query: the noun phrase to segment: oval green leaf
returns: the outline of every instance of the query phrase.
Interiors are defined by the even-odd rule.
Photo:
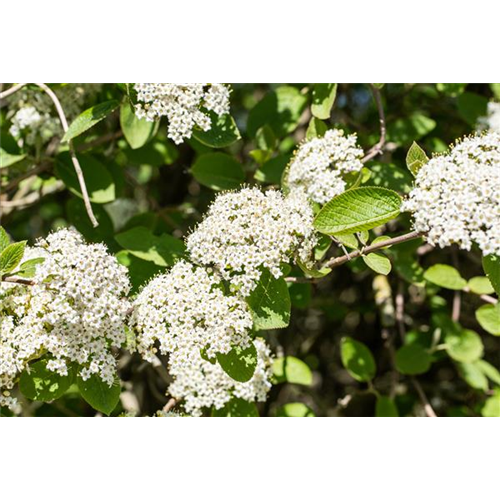
[[[229,190],[238,188],[245,181],[245,175],[241,164],[231,156],[223,153],[211,153],[200,156],[192,166],[191,173],[199,183],[212,189],[217,190]]]
[[[341,359],[343,365],[354,379],[361,382],[366,382],[370,380],[375,376],[376,370],[376,364],[373,355],[366,345],[349,337],[344,337],[341,341]]]
[[[402,199],[397,193],[388,189],[377,187],[361,187],[349,190],[335,197],[322,208],[316,217],[314,225],[319,232],[331,235],[346,233],[350,234],[369,229],[379,226],[397,217],[400,212]]]

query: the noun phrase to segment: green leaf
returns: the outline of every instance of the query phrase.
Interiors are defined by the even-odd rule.
[[[461,117],[470,125],[475,126],[479,118],[487,115],[487,111],[488,99],[481,95],[470,92],[465,92],[457,97],[457,102],[458,110]]]
[[[496,336],[500,336],[500,302],[495,305],[491,304],[487,304],[480,307],[476,312],[476,318],[479,323],[484,330],[491,334]]]
[[[84,111],[78,116],[74,120],[70,125],[67,131],[64,135],[62,141],[66,142],[78,136],[92,127],[102,120],[119,106],[119,102],[115,100],[111,100],[99,104]]]
[[[313,116],[320,119],[330,119],[331,111],[334,103],[337,91],[337,83],[320,83],[314,85],[312,96],[312,100],[311,111]]]
[[[127,142],[133,150],[138,149],[142,147],[154,136],[157,129],[157,122],[148,121],[146,120],[137,118],[134,109],[128,101],[124,101],[120,108],[120,121],[121,129]]]
[[[344,337],[341,341],[341,360],[343,365],[354,379],[361,382],[366,382],[371,380],[375,376],[376,370],[376,364],[373,355],[366,345],[349,337]]]
[[[0,254],[6,248],[10,245],[10,239],[7,233],[4,228],[0,226]]]
[[[265,162],[255,173],[254,178],[260,182],[279,185],[281,182],[282,176],[285,169],[290,160],[290,155],[280,155]]]
[[[25,154],[15,155],[11,154],[4,150],[5,149],[0,148],[0,169],[8,167],[14,165],[14,164],[19,162],[26,158],[28,156]]]
[[[393,142],[399,145],[406,145],[423,137],[431,132],[436,126],[436,122],[432,119],[420,113],[414,113],[408,118],[401,118],[391,122],[388,128],[388,139]]]
[[[490,87],[496,99],[500,100],[500,83],[490,83]]]
[[[495,290],[496,294],[500,296],[500,256],[496,255],[490,255],[483,257],[482,262],[485,273],[489,279],[492,285]]]
[[[306,133],[306,140],[310,140],[319,137],[323,137],[328,129],[328,126],[322,121],[317,118],[313,117],[310,121]]]
[[[221,408],[212,410],[213,415],[231,415],[231,417],[236,415],[240,417],[247,416],[256,416],[260,413],[255,403],[251,403],[240,398],[233,398]]]
[[[411,191],[414,178],[413,176],[407,168],[402,168],[398,165],[391,163],[375,163],[371,165],[369,172],[369,185],[380,187],[384,187],[391,190],[407,194]]]
[[[241,164],[231,156],[223,153],[209,153],[199,157],[192,167],[191,172],[197,181],[201,184],[215,190],[229,190],[238,188],[245,181],[245,175]]]
[[[275,135],[272,129],[267,125],[265,125],[259,129],[256,134],[256,143],[259,149],[266,151],[271,151],[276,148],[277,140]]]
[[[495,291],[490,281],[487,277],[480,276],[474,277],[469,280],[467,285],[471,292],[479,295],[486,294],[491,294],[495,292]]]
[[[500,417],[500,395],[498,393],[493,396],[487,399],[481,413],[483,417]]]
[[[342,245],[348,248],[354,249],[358,249],[359,247],[359,241],[355,233],[351,234],[339,234],[335,236],[335,239]]]
[[[116,379],[111,387],[99,377],[94,375],[85,381],[79,377],[77,377],[77,385],[84,400],[96,410],[109,416],[117,405],[119,401],[121,392],[120,381]]]
[[[488,380],[483,372],[477,363],[458,363],[458,370],[463,379],[467,382],[468,385],[476,389],[484,391],[488,391]]]
[[[478,360],[482,356],[484,349],[482,341],[480,337],[476,332],[458,327],[449,330],[445,332],[445,347],[450,357],[455,360],[464,363],[471,363]]]
[[[224,371],[233,379],[239,382],[247,382],[253,377],[257,364],[257,352],[253,342],[248,348],[244,349],[240,347],[234,347],[227,354],[217,353],[217,360]]]
[[[133,255],[129,252],[125,250],[121,250],[115,255],[120,264],[124,265],[128,268],[128,272],[132,286],[132,293],[135,293],[140,290],[141,286],[143,285],[153,277],[163,271],[162,266],[157,265],[152,262],[144,260]]]
[[[148,228],[141,226],[137,226],[115,236],[116,241],[126,250],[131,254],[141,259],[154,263],[159,266],[172,266],[179,258],[183,257],[185,250],[185,244],[180,240],[167,234],[163,234],[159,236],[154,235]]]
[[[282,406],[277,410],[276,415],[278,417],[315,417],[315,415],[311,408],[306,405],[302,403],[297,402],[295,403],[289,403]]]
[[[26,240],[21,242],[11,244],[4,249],[0,254],[0,273],[8,273],[14,270],[18,265],[22,259],[25,250],[26,244]]]
[[[21,264],[19,270],[16,274],[16,276],[24,278],[32,278],[35,274],[36,270],[36,266],[41,263],[44,262],[45,258],[35,258],[26,261]]]
[[[308,386],[312,385],[313,378],[312,373],[308,365],[299,359],[291,356],[286,356],[277,358],[274,360],[272,368],[273,373],[276,383],[282,383],[286,382],[296,384]]]
[[[423,149],[414,141],[408,152],[406,158],[406,164],[408,168],[412,173],[416,177],[420,168],[426,164],[429,160]]]
[[[154,139],[146,144],[138,150],[127,148],[123,151],[126,156],[126,162],[137,166],[148,165],[155,167],[160,167],[164,165],[172,165],[177,159],[179,155],[177,147],[169,140],[163,139],[159,137],[155,137]]]
[[[364,230],[368,230],[381,225],[395,218],[400,213],[401,197],[395,192],[384,188],[374,187],[362,187],[349,190],[335,197],[324,206],[315,218],[314,225],[319,232],[332,235],[339,233],[354,233]]]
[[[399,417],[399,413],[397,407],[392,399],[387,396],[380,395],[377,397],[375,415],[377,417]]]
[[[48,360],[41,360],[29,366],[29,373],[27,370],[22,373],[19,383],[19,387],[21,391],[28,399],[33,400],[46,402],[55,400],[61,397],[69,388],[72,384],[74,379],[74,373],[70,370],[68,376],[62,376],[52,371],[49,371],[46,367]]]
[[[81,167],[89,196],[91,202],[101,204],[108,203],[115,200],[116,196],[116,188],[114,179],[110,172],[105,165],[89,154],[79,154],[78,157]],[[58,155],[55,171],[57,175],[72,192],[79,197],[83,198],[81,191],[79,182],[70,156],[67,151]]]
[[[277,137],[282,137],[294,131],[298,124],[303,111],[307,105],[307,97],[300,92],[297,88],[289,86],[281,86],[276,89],[266,94],[264,98],[256,104],[249,114],[247,126],[247,131],[250,136],[254,136],[259,128],[267,124],[272,128]]]
[[[216,115],[214,112],[210,112],[211,122],[211,127],[208,131],[204,131],[196,129],[193,132],[193,137],[206,146],[213,148],[223,148],[231,145],[242,138],[235,122],[231,115],[227,114],[220,116]]]
[[[299,261],[297,261],[297,264],[307,277],[316,278],[322,278],[329,274],[332,270],[333,269],[327,267],[319,268],[319,269],[307,266]]]
[[[500,373],[498,369],[486,361],[481,359],[477,361],[476,360],[475,364],[484,374],[489,379],[496,384],[500,386]]]
[[[265,269],[257,286],[247,299],[248,304],[251,310],[254,322],[254,329],[260,330],[284,328],[288,326],[290,319],[291,304],[290,297],[287,285],[283,278],[275,279],[267,269]]]
[[[367,266],[377,273],[384,275],[388,275],[392,268],[391,261],[386,257],[380,254],[375,253],[371,253],[363,257],[363,260]]]
[[[442,264],[436,264],[425,271],[424,278],[428,281],[443,288],[454,290],[462,290],[467,285],[467,281],[463,278],[457,270],[451,266]]]
[[[410,344],[402,347],[396,352],[395,362],[398,370],[400,372],[407,375],[416,375],[424,373],[428,371],[431,365],[432,358],[428,351],[418,344]]]
[[[436,86],[438,90],[439,91],[447,94],[453,97],[455,97],[460,94],[464,92],[465,89],[468,84],[466,83],[437,83]]]

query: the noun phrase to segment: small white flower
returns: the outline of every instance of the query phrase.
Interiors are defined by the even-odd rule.
[[[296,191],[285,198],[281,192],[272,190],[264,192],[257,188],[244,188],[239,191],[220,194],[211,205],[205,218],[189,236],[186,241],[191,257],[196,263],[207,266],[213,266],[223,278],[231,283],[233,290],[247,297],[256,286],[264,268],[268,269],[274,277],[278,278],[282,274],[281,265],[296,257],[307,263],[316,242],[313,226],[313,212],[304,192]]]
[[[194,416],[201,416],[204,408],[212,408],[220,409],[234,396],[250,402],[261,402],[266,400],[267,394],[271,388],[272,360],[270,349],[265,343],[263,339],[257,338],[253,341],[257,350],[258,362],[253,376],[248,382],[242,383],[234,380],[226,374],[218,363],[213,364],[203,359],[198,348],[192,345],[187,345],[170,356],[169,365],[169,372],[174,377],[174,381],[169,387],[169,394],[177,399],[182,400],[186,412]]]
[[[208,131],[211,127],[210,117],[204,113],[201,108],[214,112],[220,116],[229,113],[229,89],[225,85],[201,83],[194,84],[144,83],[137,83],[134,87],[137,92],[137,98],[139,102],[136,107],[136,114],[138,118],[154,121],[164,116],[168,118],[168,137],[178,144],[191,137],[193,128],[198,127],[204,131]]]
[[[467,138],[456,144],[448,155],[435,157],[418,171],[414,188],[403,205],[403,209],[414,213],[414,229],[427,233],[426,238],[431,244],[445,247],[457,243],[461,249],[470,250],[473,243],[477,243],[483,254],[500,254],[500,134],[495,132]]]
[[[289,167],[287,180],[290,190],[302,189],[306,192],[310,199],[318,203],[323,204],[344,191],[346,184],[342,177],[345,173],[361,171],[363,164],[361,160],[364,151],[356,145],[357,138],[355,134],[344,136],[344,131],[337,129],[327,131],[323,137],[313,139],[302,144],[296,152]]]
[[[138,350],[145,359],[152,361],[156,352],[155,343],[159,342],[160,351],[164,354],[176,352],[187,348],[198,350],[203,349],[209,357],[213,357],[218,353],[227,353],[234,346],[248,347],[250,341],[249,332],[252,327],[252,318],[247,305],[241,298],[225,294],[218,277],[213,273],[209,274],[205,268],[194,266],[186,261],[179,261],[168,273],[158,276],[149,282],[139,294],[133,304],[134,307],[130,322],[138,336]]]
[[[114,380],[117,365],[111,348],[121,346],[125,341],[125,321],[129,305],[126,297],[130,288],[127,269],[119,264],[115,257],[109,254],[103,244],[85,244],[81,235],[72,230],[62,229],[37,242],[36,248],[26,250],[23,261],[43,256],[44,261],[37,266],[34,278],[35,286],[27,286],[0,283],[0,392],[11,388],[19,375],[26,367],[29,361],[45,353],[49,358],[47,368],[63,376],[67,374],[70,362],[78,365],[78,374],[83,377],[94,374],[111,385]]]

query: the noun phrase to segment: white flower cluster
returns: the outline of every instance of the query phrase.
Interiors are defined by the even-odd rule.
[[[342,177],[345,173],[361,171],[363,164],[361,160],[364,151],[356,145],[357,138],[355,134],[344,136],[344,131],[337,129],[327,131],[323,137],[313,139],[302,144],[296,152],[289,167],[287,180],[290,190],[300,189],[305,191],[311,200],[321,204],[325,203],[335,196],[344,192],[346,184]]]
[[[229,88],[222,84],[209,84],[205,83],[189,84],[154,83],[140,83],[134,85],[139,103],[136,108],[136,116],[151,121],[166,116],[168,120],[168,137],[178,144],[191,137],[193,128],[196,126],[207,132],[211,127],[210,117],[200,108],[214,112],[220,116],[229,113]]]
[[[162,354],[173,354],[186,349],[205,350],[208,356],[212,358],[218,353],[228,353],[233,346],[248,347],[250,342],[248,332],[252,327],[252,318],[247,306],[242,299],[224,294],[219,278],[202,267],[196,267],[186,261],[179,261],[168,273],[158,276],[149,282],[136,298],[130,324],[138,333],[138,350],[146,360],[152,361],[156,352],[155,344],[158,340]]]
[[[416,185],[403,205],[403,209],[412,212],[414,216],[414,226],[416,230],[428,233],[426,237],[431,244],[445,247],[455,243],[463,249],[470,250],[473,243],[477,243],[483,254],[500,254],[500,133],[489,133],[465,139],[454,146],[448,155],[435,157],[419,170],[416,179]]]
[[[187,346],[170,358],[169,371],[176,378],[169,388],[169,393],[177,399],[182,399],[186,411],[194,416],[201,416],[203,408],[213,407],[217,409],[221,408],[234,396],[250,402],[264,402],[271,387],[270,379],[272,374],[272,359],[270,349],[262,339],[256,338],[254,342],[257,352],[257,365],[253,377],[247,382],[237,382],[227,375],[218,363],[213,364],[203,359],[198,348]]]
[[[487,110],[487,116],[483,117],[479,119],[479,130],[488,130],[492,132],[496,132],[500,133],[500,102],[494,102],[492,101],[488,103]]]
[[[193,260],[201,265],[213,266],[223,278],[231,283],[233,291],[237,291],[243,296],[248,296],[256,286],[264,268],[268,269],[274,277],[279,278],[282,273],[280,265],[295,257],[304,262],[308,262],[313,248],[316,243],[313,226],[313,211],[304,192],[296,191],[285,198],[281,192],[272,190],[264,192],[257,188],[245,188],[235,192],[229,192],[219,195],[210,207],[205,218],[187,238],[187,247]]]
[[[115,379],[116,365],[111,348],[121,346],[125,340],[125,322],[129,304],[125,298],[130,287],[126,268],[120,265],[114,256],[109,255],[103,244],[85,244],[81,235],[72,230],[62,229],[39,241],[34,249],[27,249],[24,260],[41,257],[45,259],[36,268],[33,287],[1,283],[0,288],[0,391],[11,388],[16,378],[29,361],[47,353],[49,357],[47,368],[63,376],[67,374],[70,363],[77,363],[79,376],[86,380],[94,374],[111,385]]]
[[[251,380],[245,383],[237,382],[227,375],[219,364],[210,362],[206,358],[215,358],[218,353],[228,353],[233,346],[248,347],[251,342],[250,332],[253,322],[246,302],[239,296],[225,294],[219,277],[203,267],[197,267],[185,261],[180,261],[167,273],[156,277],[142,290],[135,300],[130,324],[137,334],[138,350],[145,359],[152,362],[157,351],[155,345],[158,340],[161,353],[169,355],[168,368],[173,381],[169,388],[169,394],[182,401],[186,412],[195,416],[201,415],[203,408],[221,408],[234,396],[250,402],[264,401],[271,386],[270,382],[272,361],[270,350],[262,339],[254,339],[258,358],[256,370]]]
[[[39,141],[45,142],[53,136],[62,133],[61,125],[52,101],[46,93],[39,89],[25,88],[8,98],[9,106],[8,116],[11,121],[10,134],[18,140],[22,140],[31,146]],[[67,119],[71,122],[83,110],[83,106],[101,90],[102,84],[68,84],[55,90],[63,108]]]

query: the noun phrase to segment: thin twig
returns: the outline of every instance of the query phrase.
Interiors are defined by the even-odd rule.
[[[162,411],[167,412],[171,411],[175,406],[177,404],[177,400],[174,398],[170,398],[163,408]]]
[[[26,179],[44,172],[51,167],[51,163],[47,162],[36,166],[30,170],[27,171],[17,177],[13,179],[8,183],[4,186],[2,186],[3,191],[8,191],[12,190],[18,186],[20,182]]]
[[[8,89],[3,92],[0,93],[0,99],[4,99],[13,94],[28,84],[26,83],[19,83],[15,85],[14,85]]]
[[[404,323],[404,309],[405,305],[404,296],[404,289],[402,283],[399,283],[398,289],[395,302],[396,304],[396,319],[401,340],[404,341],[406,334],[406,329]],[[419,381],[414,377],[410,377],[410,379],[421,400],[425,412],[428,417],[437,417]]]
[[[483,294],[479,296],[482,300],[486,302],[494,305],[498,303],[498,299],[495,298],[488,295]]]
[[[33,286],[37,283],[35,281],[21,278],[14,276],[3,276],[1,279],[2,282],[7,282],[16,284],[20,284],[29,286]]]
[[[383,248],[396,244],[405,242],[417,238],[422,237],[423,233],[416,231],[414,231],[409,233],[376,243],[365,247],[361,250],[356,250],[345,255],[331,259],[324,264],[323,267],[328,267],[333,268],[341,265],[354,258],[356,258],[362,255],[367,255]]]
[[[434,411],[426,395],[421,386],[419,381],[414,377],[411,377],[411,380],[422,402],[427,417],[437,417],[437,415]]]
[[[376,156],[381,153],[385,144],[386,140],[386,130],[385,115],[382,103],[380,92],[378,88],[372,84],[370,84],[371,89],[375,100],[379,116],[380,130],[380,138],[378,142],[372,147],[362,160],[363,163],[365,163]]]
[[[99,224],[93,212],[84,177],[80,164],[78,160],[71,140],[68,140],[69,150],[72,161],[79,183],[86,210],[93,226],[93,227],[97,227]],[[57,96],[45,83],[36,83],[35,85],[39,86],[52,100],[56,108],[64,133],[68,132],[68,124],[63,109]]]
[[[58,180],[54,183],[42,188],[37,191],[32,192],[25,196],[15,199],[3,201],[4,200],[0,201],[0,208],[4,210],[6,214],[10,213],[11,209],[16,208],[23,208],[31,205],[39,201],[42,197],[59,191],[64,188],[64,183]],[[15,195],[19,194],[19,190]]]

